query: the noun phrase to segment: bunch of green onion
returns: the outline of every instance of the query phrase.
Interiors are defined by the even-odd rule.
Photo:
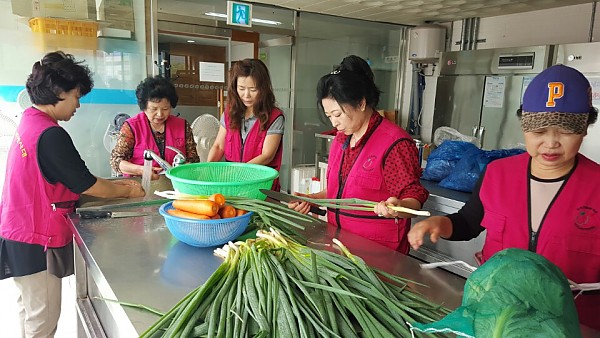
[[[314,217],[301,213],[289,208],[283,204],[253,199],[245,197],[231,196],[226,197],[227,203],[238,209],[255,212],[255,216],[251,219],[250,225],[255,229],[260,229],[267,230],[271,228],[275,228],[287,236],[291,237],[299,243],[306,244],[307,240],[304,234],[300,230],[305,230],[304,226],[298,223],[298,221],[303,221],[302,224],[310,224],[317,221]],[[253,229],[249,228],[246,232],[249,232]]]
[[[410,289],[406,280],[368,267],[359,257],[353,256],[339,241],[333,240],[341,249],[344,255],[308,248],[290,240],[274,230],[267,232],[259,231],[257,239],[244,242],[230,243],[214,252],[226,259],[204,284],[192,291],[148,329],[140,337],[281,337],[285,338],[308,337],[410,337],[411,333],[406,323],[415,321],[426,322],[435,321],[447,314],[448,310],[430,302]]]

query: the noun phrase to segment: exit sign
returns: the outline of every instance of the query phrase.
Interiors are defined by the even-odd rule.
[[[227,1],[227,24],[230,25],[249,27],[251,27],[252,17],[252,5],[234,1]]]

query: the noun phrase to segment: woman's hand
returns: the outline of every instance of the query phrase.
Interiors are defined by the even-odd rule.
[[[401,200],[395,197],[389,197],[386,201],[382,201],[377,204],[374,209],[374,212],[381,217],[392,218],[412,218],[416,215],[409,213],[392,210],[388,206],[404,207],[415,210],[420,210],[422,206],[420,202],[414,198],[405,198]]]
[[[127,179],[117,180],[109,180],[97,177],[96,183],[81,194],[102,198],[123,198],[142,197],[146,195],[140,183],[136,181]]]
[[[429,233],[431,242],[436,243],[440,237],[449,238],[452,234],[452,222],[448,217],[440,216],[433,216],[415,224],[411,229],[407,235],[408,240],[413,249],[417,251],[423,243],[423,237]]]
[[[145,192],[142,187],[140,183],[136,181],[127,179],[123,179],[125,180],[118,180],[112,181],[112,183],[117,185],[126,186],[129,188],[129,193],[127,197],[132,198],[137,197],[141,197],[145,196]]]
[[[161,167],[152,167],[151,171],[151,175],[150,179],[153,180],[158,180],[160,177],[159,172],[160,174],[163,170],[163,168]],[[143,176],[144,166],[140,164],[138,174],[141,178]]]
[[[151,180],[158,180],[160,177],[159,173],[163,172],[163,168],[161,167],[152,167],[152,168]],[[143,168],[142,169],[143,171]]]
[[[288,203],[288,208],[292,209],[298,212],[303,214],[307,214],[310,210],[310,203],[306,201],[300,200],[296,201],[293,201]],[[310,194],[294,193],[296,194],[294,195],[310,198],[315,198]]]
[[[374,211],[378,216],[388,218],[395,218],[400,217],[400,213],[396,211],[392,210],[387,207],[387,205],[400,206],[400,200],[399,200],[395,197],[389,197],[386,201],[382,201],[378,203],[375,207]]]
[[[135,176],[142,176],[144,167],[145,166],[132,163],[126,160],[121,160],[119,163],[119,169],[121,173],[130,175]],[[157,180],[161,176],[157,175],[164,170],[160,167],[154,167],[153,165],[152,170],[151,180]]]

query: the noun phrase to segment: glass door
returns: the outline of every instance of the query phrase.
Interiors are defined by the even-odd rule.
[[[293,126],[292,51],[296,15],[294,11],[267,6],[253,5],[252,26],[242,30],[226,24],[226,2],[218,0],[210,0],[198,2],[185,0],[157,0],[152,13],[158,44],[152,48],[157,67],[151,71],[168,75],[175,83],[180,99],[176,112],[189,121],[193,121],[197,116],[208,113],[218,118],[224,109],[227,94],[226,90],[227,76],[232,62],[246,58],[257,58],[266,63],[270,73],[278,107],[282,109],[286,118],[282,167],[280,174],[280,180],[283,190],[288,188],[290,175]],[[225,79],[223,83],[207,83],[198,80],[199,70],[196,66],[202,62],[224,63]]]
[[[229,56],[229,47],[231,43],[229,38],[218,38],[159,32],[158,36],[159,74],[171,79],[176,89],[179,99],[178,105],[175,110],[177,114],[192,123],[197,117],[203,114],[209,114],[217,118],[220,118],[220,108],[223,107],[224,93],[226,88],[227,72],[230,63]],[[207,68],[215,71],[209,76],[205,74]]]

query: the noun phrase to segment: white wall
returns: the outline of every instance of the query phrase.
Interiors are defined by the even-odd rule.
[[[577,43],[588,42],[592,15],[592,4],[584,4],[551,9],[485,18],[481,18],[479,29],[478,39],[486,39],[486,41],[478,44],[476,49],[483,49],[554,44]],[[422,139],[427,142],[431,142],[431,124],[433,116],[433,108],[435,97],[435,86],[437,82],[437,69],[433,76],[426,76],[426,89],[424,95],[424,105],[421,120],[423,127]],[[451,24],[449,45],[452,51],[460,50],[460,46],[455,44],[461,37],[462,21],[456,21]],[[409,63],[405,72],[407,82],[403,92],[404,98],[410,98],[411,65]],[[600,41],[600,11],[596,9],[596,17],[592,41]],[[410,100],[406,99],[402,107],[403,127],[407,122]]]
[[[232,43],[231,50],[230,49],[231,55],[231,61],[237,61],[242,60],[248,58],[254,58],[254,47],[253,43],[239,43],[235,42],[237,43]]]

